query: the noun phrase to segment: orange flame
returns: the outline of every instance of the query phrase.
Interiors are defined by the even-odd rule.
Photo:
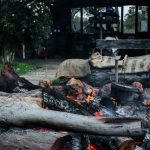
[[[88,95],[86,99],[89,103],[90,102],[94,100],[94,97],[92,95]]]
[[[67,95],[67,98],[70,100],[74,99],[74,96],[72,95]]]
[[[76,98],[74,95],[69,94],[68,96],[67,94],[67,98],[70,100],[72,100],[76,99],[76,100],[75,100],[80,106],[81,104],[81,100],[79,99],[77,99]]]

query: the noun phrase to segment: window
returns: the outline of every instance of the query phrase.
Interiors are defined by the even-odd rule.
[[[121,31],[122,25],[121,27],[122,23],[121,25],[121,20],[122,8],[120,7],[118,7],[118,11],[119,19],[119,32],[121,32]]]
[[[81,32],[81,9],[79,8],[72,8],[71,11],[71,18],[72,30],[73,32],[77,32],[77,33]]]
[[[147,32],[148,30],[148,6],[138,6],[138,32]]]
[[[92,7],[87,7],[83,8],[83,33],[94,33],[93,23],[90,21],[94,16],[91,12],[93,9]]]
[[[123,32],[125,33],[134,34],[135,32],[135,19],[136,7],[134,6],[129,5],[131,6],[124,6],[123,9]]]
[[[111,26],[113,30],[113,31],[117,32],[121,32],[121,11],[122,13],[121,7],[112,7],[114,11],[113,10],[114,14],[112,18],[112,21]]]

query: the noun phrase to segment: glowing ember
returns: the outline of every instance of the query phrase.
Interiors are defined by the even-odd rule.
[[[97,150],[96,147],[92,144],[90,144],[90,150]]]
[[[73,95],[70,94],[66,96],[68,97],[67,98],[70,100],[74,100],[78,102],[82,102],[84,97],[84,95],[79,94],[81,95],[75,95],[71,94]],[[89,95],[84,99],[88,102],[90,102],[94,100],[94,96],[90,95]]]
[[[88,103],[93,101],[95,97],[96,96],[91,93],[90,94],[86,96],[82,94],[77,95],[73,94],[68,94],[67,97],[69,100],[74,100],[78,103],[79,103],[80,105],[83,100],[84,98]]]
[[[103,116],[105,115],[101,112],[97,112],[93,114],[97,117]]]
[[[81,105],[81,100],[80,99],[75,99],[76,97],[72,95],[67,95],[67,97],[69,100],[73,100],[76,101],[79,105]],[[75,99],[75,100],[74,99]]]

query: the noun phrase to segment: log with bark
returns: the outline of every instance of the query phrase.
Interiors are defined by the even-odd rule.
[[[48,110],[41,108],[41,98],[37,98],[29,96],[25,96],[24,94],[8,94],[2,93],[0,97],[0,124],[2,124],[11,126],[26,127],[24,126],[33,127],[47,127],[55,129],[64,130],[68,131],[79,132],[98,135],[120,136],[141,136],[145,133],[144,132],[141,128],[141,122],[139,119],[135,118],[102,118],[89,116],[85,116],[68,113],[64,112],[60,112]]]
[[[6,130],[0,130],[0,150],[15,150],[19,149],[28,150],[50,150],[53,145],[57,139],[61,137],[66,136],[67,133],[63,132],[46,131],[42,130],[28,129],[14,128],[12,128],[5,131]]]

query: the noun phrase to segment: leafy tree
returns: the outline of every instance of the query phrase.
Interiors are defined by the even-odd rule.
[[[1,43],[0,47],[5,57],[4,56],[4,61],[8,61],[6,58],[10,51],[20,49],[22,48],[22,44],[26,45],[34,45],[35,50],[36,49],[40,49],[41,46],[44,40],[48,38],[48,32],[49,28],[52,23],[52,19],[50,13],[50,7],[51,1],[47,0],[42,0],[44,1],[38,0],[20,0],[16,1],[10,0],[0,1],[0,43]]]

